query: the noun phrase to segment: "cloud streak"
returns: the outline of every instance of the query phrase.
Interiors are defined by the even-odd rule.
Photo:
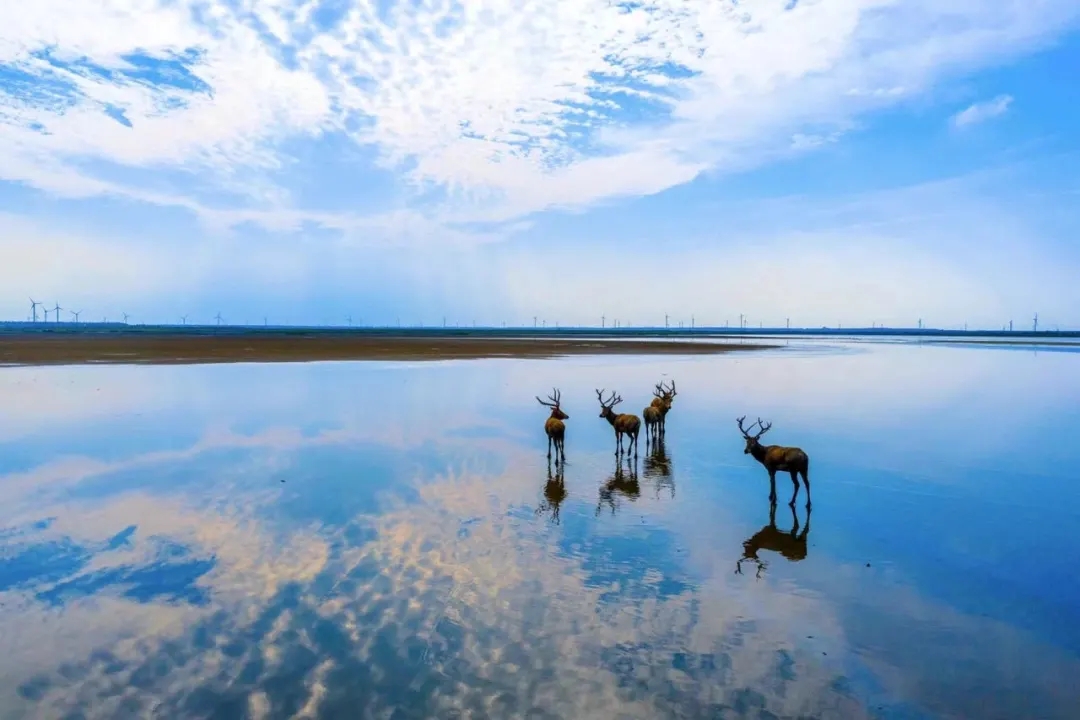
[[[1005,114],[1013,103],[1012,95],[1003,94],[989,100],[972,104],[952,117],[951,121],[954,127],[961,129],[987,121]]]

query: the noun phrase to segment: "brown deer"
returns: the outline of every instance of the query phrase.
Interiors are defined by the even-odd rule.
[[[747,560],[754,562],[758,569],[755,577],[759,578],[767,566],[766,562],[758,557],[758,551],[766,550],[778,553],[790,561],[797,562],[807,558],[807,537],[810,530],[811,509],[807,509],[806,526],[799,533],[800,525],[794,506],[790,505],[793,521],[791,531],[782,531],[777,528],[775,518],[777,504],[771,503],[770,508],[769,524],[763,527],[743,543],[743,556],[736,564],[736,574],[742,574],[741,563]]]
[[[648,449],[650,438],[659,436],[660,425],[660,421],[666,411],[671,409],[671,404],[664,395],[658,383],[657,389],[652,391],[653,396],[651,405],[642,411],[642,419],[645,420],[645,445]]]
[[[552,521],[556,524],[560,524],[560,506],[567,496],[564,480],[564,467],[556,463],[554,476],[549,461],[547,473],[547,480],[543,491],[544,499],[535,512],[538,515],[544,512],[550,511]]]
[[[548,451],[547,456],[550,460],[552,453],[553,444],[556,451],[556,466],[559,462],[559,455],[565,461],[564,443],[565,427],[563,420],[569,419],[569,415],[562,411],[560,406],[561,394],[558,389],[553,389],[553,393],[549,397],[550,402],[546,402],[535,396],[541,405],[551,408],[551,413],[544,426],[548,441]]]
[[[759,443],[759,438],[771,428],[772,423],[763,424],[760,417],[755,424],[760,428],[755,435],[749,434],[754,425],[747,429],[743,427],[744,416],[737,419],[738,426],[746,441],[744,454],[750,454],[765,467],[769,474],[770,482],[770,501],[775,504],[777,500],[775,475],[777,471],[789,471],[794,487],[794,491],[789,505],[794,506],[799,490],[799,476],[801,476],[806,489],[807,498],[806,507],[811,507],[810,484],[808,478],[808,470],[809,460],[807,455],[801,448],[772,445],[764,446]]]
[[[610,397],[606,402],[603,397],[603,390],[595,390],[601,405],[600,417],[605,419],[611,424],[615,431],[617,444],[616,449],[616,456],[621,453],[623,446],[623,434],[628,435],[630,439],[630,444],[633,448],[635,457],[637,456],[638,439],[641,422],[636,415],[623,413],[617,414],[613,412],[613,407],[622,402],[622,398],[613,391]],[[629,455],[629,448],[626,453]]]
[[[660,419],[659,428],[661,438],[667,431],[667,413],[671,412],[672,405],[675,401],[675,396],[679,394],[675,390],[675,382],[673,379],[671,388],[664,388],[663,380],[657,384],[657,389],[651,393],[657,397],[653,397],[650,406],[660,410]]]
[[[640,486],[635,468],[627,460],[627,467],[630,471],[628,474],[624,472],[621,458],[619,459],[614,473],[599,490],[599,498],[596,513],[597,517],[604,502],[609,504],[614,516],[616,509],[615,495],[621,495],[632,502],[640,497]]]

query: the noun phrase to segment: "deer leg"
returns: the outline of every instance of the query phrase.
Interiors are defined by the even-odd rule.
[[[799,479],[797,471],[793,470],[789,472],[793,483],[794,489],[792,497],[789,504],[793,509],[799,490]]]
[[[547,447],[547,456],[550,460],[552,453],[552,444],[553,440],[550,434],[547,439],[548,440]]]
[[[769,498],[771,503],[775,504],[777,499],[775,477],[775,470],[769,470],[770,488],[770,494]]]
[[[805,485],[807,497],[806,507],[811,509],[811,504],[810,485],[806,471],[805,470],[801,472],[803,483]]]

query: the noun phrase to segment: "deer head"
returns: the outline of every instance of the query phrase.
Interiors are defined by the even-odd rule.
[[[561,392],[557,389],[553,389],[553,392],[548,397],[549,402],[545,402],[537,396],[535,397],[541,405],[551,408],[551,417],[561,420],[569,419],[569,415],[562,411],[560,406],[561,398]]]
[[[658,407],[670,407],[671,403],[670,399],[666,394],[662,383],[658,383],[653,390],[654,399],[651,404]]]
[[[596,390],[597,395],[601,406],[601,410],[599,417],[606,419],[610,421],[614,419],[617,414],[613,412],[613,407],[623,401],[622,398],[613,391],[610,398],[605,401],[603,397],[604,390]]]
[[[758,447],[760,437],[768,431],[771,427],[773,423],[763,424],[759,417],[757,422],[751,425],[749,429],[743,427],[744,416],[737,419],[737,424],[745,439],[746,443],[744,450],[744,454],[751,454],[754,448]],[[756,424],[760,430],[755,434],[750,434],[753,429]]]
[[[663,395],[667,400],[670,405],[677,393],[674,379],[673,381],[672,379],[670,388],[664,388],[662,382],[660,385]]]
[[[672,385],[670,389],[665,387],[663,382],[656,384],[653,392],[654,398],[651,402],[651,406],[660,407],[671,408],[673,399],[676,394],[674,381],[672,381]]]

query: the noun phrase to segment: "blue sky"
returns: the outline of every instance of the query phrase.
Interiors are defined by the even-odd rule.
[[[37,0],[0,9],[0,317],[22,320],[29,312],[28,297],[83,312],[83,320],[131,313],[133,322],[208,321],[219,311],[230,322],[415,323],[599,323],[601,316],[635,324],[736,322],[742,312],[755,324],[926,324],[940,326],[1026,324],[1037,311],[1044,327],[1080,327],[1080,90],[1074,76],[1080,64],[1080,8],[1074,0],[656,0],[645,2],[500,0],[408,2],[349,0]]]

